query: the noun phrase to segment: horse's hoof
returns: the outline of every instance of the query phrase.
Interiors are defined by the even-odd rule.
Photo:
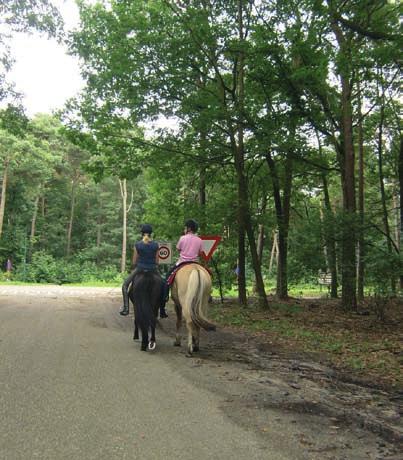
[[[193,356],[191,352],[188,351],[185,356],[189,358],[191,358]]]
[[[134,336],[133,339],[133,340],[137,340],[140,338],[138,336]]]
[[[148,345],[148,349],[152,351],[153,350],[155,350],[156,346],[156,342],[154,341],[150,341]]]
[[[141,347],[141,351],[147,351],[147,347],[142,345]]]

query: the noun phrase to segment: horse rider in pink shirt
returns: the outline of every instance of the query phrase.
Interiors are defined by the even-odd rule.
[[[188,219],[185,223],[184,235],[181,236],[176,247],[179,252],[179,258],[177,262],[168,272],[166,278],[164,295],[165,303],[169,297],[169,286],[166,282],[175,269],[182,263],[194,262],[198,262],[203,248],[203,242],[201,238],[196,235],[198,228],[198,223],[192,219]]]

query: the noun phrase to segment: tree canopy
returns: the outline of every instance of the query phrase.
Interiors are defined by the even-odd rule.
[[[370,1],[264,0],[119,1],[79,2],[81,26],[67,37],[70,51],[81,59],[86,86],[80,97],[68,104],[62,116],[63,128],[53,120],[30,120],[23,136],[4,126],[1,137],[3,172],[24,166],[16,160],[22,151],[41,161],[30,191],[15,191],[15,200],[31,195],[35,210],[43,200],[42,217],[30,249],[46,251],[54,257],[79,255],[99,264],[103,255],[116,264],[127,237],[123,232],[123,243],[118,240],[128,216],[129,239],[135,238],[139,223],[152,222],[160,239],[178,239],[184,219],[192,216],[200,222],[202,234],[220,234],[225,238],[213,261],[231,285],[235,265],[239,267],[238,294],[241,305],[247,303],[247,286],[252,283],[261,306],[267,308],[268,289],[275,276],[276,296],[287,298],[290,282],[317,281],[318,271],[331,273],[331,296],[341,295],[343,308],[355,309],[367,286],[396,290],[402,271],[401,249],[403,160],[400,119],[399,72],[401,40],[398,2]],[[46,13],[36,26],[46,27]],[[4,232],[18,227],[8,222]],[[100,229],[110,236],[101,239]],[[5,215],[14,215],[5,205]]]

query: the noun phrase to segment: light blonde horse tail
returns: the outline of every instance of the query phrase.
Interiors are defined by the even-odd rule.
[[[216,326],[205,318],[203,310],[203,300],[206,295],[205,293],[208,287],[205,277],[206,275],[200,273],[200,270],[196,269],[191,271],[188,281],[188,285],[186,295],[186,303],[188,304],[191,318],[194,324],[208,331],[216,331]]]

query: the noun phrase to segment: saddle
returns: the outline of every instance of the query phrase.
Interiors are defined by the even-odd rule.
[[[183,262],[176,266],[172,273],[171,273],[167,279],[167,285],[170,286],[173,284],[175,277],[177,273],[183,266],[191,264],[196,264],[201,266],[208,271],[208,272],[212,277],[212,273],[211,270],[207,267],[199,263],[199,262],[190,261],[188,262]]]

